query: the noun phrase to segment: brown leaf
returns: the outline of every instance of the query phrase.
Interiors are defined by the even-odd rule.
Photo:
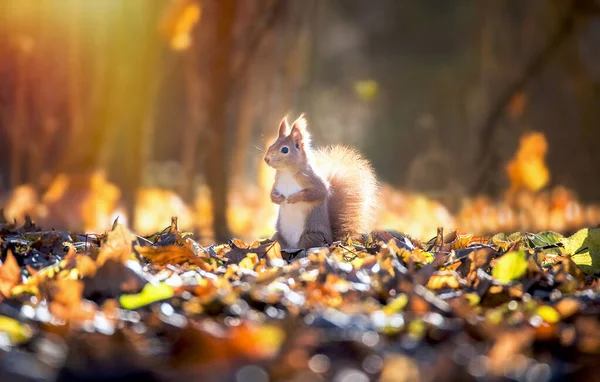
[[[5,297],[10,297],[12,288],[20,283],[21,279],[20,268],[15,258],[9,249],[6,258],[4,262],[0,268],[0,293]]]
[[[76,266],[78,270],[80,277],[84,278],[89,277],[94,277],[97,271],[97,265],[90,257],[86,255],[81,254],[76,256]]]
[[[135,246],[135,249],[139,254],[153,263],[159,265],[180,264],[188,262],[197,266],[206,271],[212,271],[213,267],[203,258],[195,256],[192,250],[186,247],[172,245],[162,247],[140,246]]]
[[[121,263],[110,259],[100,267],[99,267],[92,277],[86,277],[84,280],[84,296],[91,299],[106,298],[115,298],[124,293],[137,293],[141,291],[146,282],[132,270]]]
[[[460,288],[460,278],[456,272],[449,272],[434,272],[430,278],[427,284],[427,288],[435,290],[436,289],[440,289],[449,288],[456,289]]]
[[[493,256],[493,250],[487,248],[483,248],[470,253],[467,258],[463,260],[461,266],[457,268],[457,272],[463,277],[467,278],[467,281],[472,282],[476,280],[477,276],[476,277],[477,270],[481,268],[485,269],[489,265],[490,261]]]
[[[117,224],[113,230],[107,233],[105,241],[102,245],[96,261],[98,266],[102,266],[107,260],[112,259],[123,264],[128,259],[131,253],[132,245],[135,236],[123,225]]]
[[[237,239],[233,239],[231,246],[231,250],[226,253],[225,256],[230,262],[236,264],[242,261],[250,253],[254,253],[261,259],[265,257],[265,256],[271,260],[277,258],[282,260],[281,247],[278,242],[270,242],[263,244],[257,245],[259,242],[254,243],[250,248]]]
[[[82,296],[84,286],[83,282],[79,280],[60,279],[58,280],[46,280],[40,284],[40,293],[48,298],[51,313],[57,317],[65,319],[78,320],[88,320],[93,319],[97,307],[88,301],[84,303]]]

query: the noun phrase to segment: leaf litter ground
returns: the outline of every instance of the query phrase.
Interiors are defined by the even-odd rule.
[[[203,381],[380,381],[489,380],[546,381],[580,377],[597,381],[600,374],[600,296],[599,292],[600,229],[585,229],[567,238],[554,232],[501,234],[489,237],[439,230],[430,242],[419,242],[396,232],[378,231],[357,240],[348,239],[328,247],[302,251],[281,249],[278,243],[265,240],[248,245],[238,240],[203,248],[188,234],[178,231],[176,218],[168,229],[148,237],[137,236],[118,223],[102,236],[40,229],[29,220],[22,226],[0,224],[0,380],[5,381],[143,380],[148,381],[194,380]]]

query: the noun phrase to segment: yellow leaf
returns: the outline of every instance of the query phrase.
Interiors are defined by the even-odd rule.
[[[30,327],[14,319],[4,316],[0,316],[0,332],[4,333],[8,336],[10,340],[13,345],[17,345],[22,343],[28,340],[32,335],[32,331]]]
[[[276,326],[272,325],[262,325],[257,329],[256,338],[256,344],[260,347],[260,351],[266,356],[272,356],[276,354],[279,350],[285,338],[285,334],[282,329]]]
[[[460,287],[460,282],[458,276],[455,272],[440,272],[438,271],[433,274],[428,281],[427,288],[434,290],[439,289],[449,288],[456,289]]]
[[[159,283],[158,285],[146,284],[142,291],[137,294],[130,294],[122,295],[119,300],[122,307],[126,309],[133,310],[150,304],[157,301],[167,299],[173,296],[173,289],[168,285],[164,283]]]
[[[470,306],[475,306],[479,304],[481,299],[480,298],[478,294],[474,293],[469,293],[464,295],[464,296],[468,301]]]
[[[249,256],[246,257],[240,261],[239,266],[241,268],[252,270],[254,269],[254,263],[251,257]]]
[[[580,230],[571,236],[562,240],[565,251],[571,258],[576,265],[584,272],[588,274],[592,274],[600,270],[600,228],[596,228],[590,229],[586,228]]]
[[[492,271],[492,276],[501,283],[507,284],[522,277],[526,272],[528,264],[525,252],[523,251],[514,251],[506,254],[499,258],[498,261]]]
[[[406,306],[408,302],[408,296],[405,294],[401,294],[393,300],[388,303],[382,310],[386,315],[390,315],[402,311]]]
[[[556,323],[560,321],[560,315],[553,307],[547,306],[539,306],[536,312],[545,322],[552,324],[552,323]]]

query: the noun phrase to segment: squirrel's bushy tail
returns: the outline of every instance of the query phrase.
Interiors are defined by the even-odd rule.
[[[328,202],[328,206],[334,241],[341,240],[348,235],[355,235],[361,233],[368,233],[372,228],[374,221],[377,202],[378,186],[374,171],[370,163],[356,150],[343,146],[330,146],[317,151],[315,158],[318,167],[322,172],[322,176],[327,179],[330,185],[329,189],[331,194]]]

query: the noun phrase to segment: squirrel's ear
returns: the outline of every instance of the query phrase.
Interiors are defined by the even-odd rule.
[[[303,113],[292,125],[290,135],[294,142],[302,143],[307,146],[311,145],[310,144],[310,135],[307,129],[307,124],[306,119]]]
[[[284,117],[280,123],[278,135],[280,137],[286,136],[289,129],[289,125],[287,121],[287,117],[288,116]]]
[[[301,143],[303,140],[303,134],[296,124],[295,123],[292,127],[290,134],[290,136],[295,143]]]
[[[302,113],[299,118],[294,121],[292,125],[292,129],[293,128],[295,127],[299,129],[301,133],[305,134],[307,131],[307,123],[306,118],[304,113]]]

